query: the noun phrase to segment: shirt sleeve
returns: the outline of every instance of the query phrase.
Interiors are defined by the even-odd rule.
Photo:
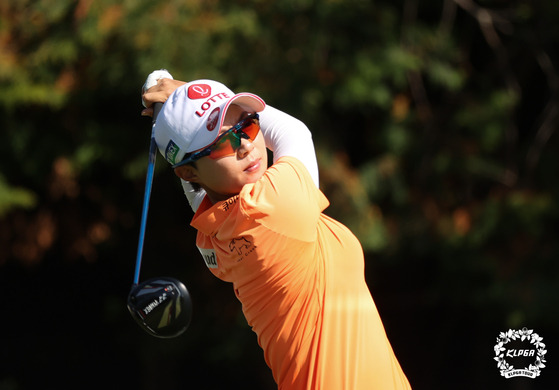
[[[302,163],[309,173],[316,187],[319,188],[319,178],[318,167],[312,135],[307,126],[301,121],[277,109],[267,105],[265,109],[260,113],[260,121],[261,131],[265,140],[266,147],[273,152],[273,162],[276,163],[281,157],[293,157],[297,159]],[[206,193],[203,189],[195,191],[189,182],[181,179],[181,183],[185,194],[193,211],[196,212]]]
[[[246,185],[240,193],[240,209],[243,214],[265,226],[274,232],[303,241],[310,242],[316,240],[317,226],[321,213],[329,204],[328,200],[315,185],[309,173],[298,159],[290,157],[284,157],[268,169],[262,178],[252,185]]]
[[[305,166],[313,180],[317,188],[319,187],[319,178],[318,167],[314,145],[311,132],[303,122],[271,106],[267,106],[260,114],[260,120],[261,130],[266,141],[266,145],[273,153],[273,163],[277,162],[280,158],[289,156],[297,158]]]

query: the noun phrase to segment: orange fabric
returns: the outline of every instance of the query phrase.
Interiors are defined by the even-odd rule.
[[[192,224],[198,231],[197,244],[211,272],[220,279],[232,283],[248,323],[257,335],[266,359],[280,390],[333,390],[410,389],[409,384],[391,348],[378,313],[364,278],[364,260],[362,248],[355,236],[343,225],[321,213],[329,204],[326,198],[316,187],[305,167],[296,158],[284,157],[269,169],[257,183],[245,186],[239,195],[213,206],[206,198],[193,218]]]

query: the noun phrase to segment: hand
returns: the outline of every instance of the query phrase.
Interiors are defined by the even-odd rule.
[[[142,94],[142,98],[147,108],[143,109],[141,113],[142,116],[153,116],[153,110],[152,105],[157,102],[164,103],[167,99],[176,89],[182,85],[186,84],[186,82],[167,78],[159,79],[156,85],[150,88]]]

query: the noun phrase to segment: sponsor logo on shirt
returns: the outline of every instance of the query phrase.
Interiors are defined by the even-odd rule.
[[[218,267],[216,254],[214,249],[207,249],[198,247],[199,250],[208,268],[215,269],[219,268]]]
[[[230,198],[224,201],[219,207],[224,211],[229,211],[229,210],[237,201],[239,196],[237,195],[235,196]]]
[[[237,260],[238,262],[243,260],[247,256],[254,251],[256,247],[250,240],[245,237],[236,238],[232,239],[229,245],[229,249],[233,256],[239,256]]]

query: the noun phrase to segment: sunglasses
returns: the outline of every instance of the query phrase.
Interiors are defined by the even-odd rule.
[[[255,113],[248,116],[239,122],[230,129],[223,133],[210,145],[204,149],[191,155],[188,155],[181,161],[171,167],[174,168],[188,164],[206,156],[215,159],[235,154],[241,145],[241,141],[243,138],[253,141],[257,135],[260,129],[259,122],[259,115]]]

